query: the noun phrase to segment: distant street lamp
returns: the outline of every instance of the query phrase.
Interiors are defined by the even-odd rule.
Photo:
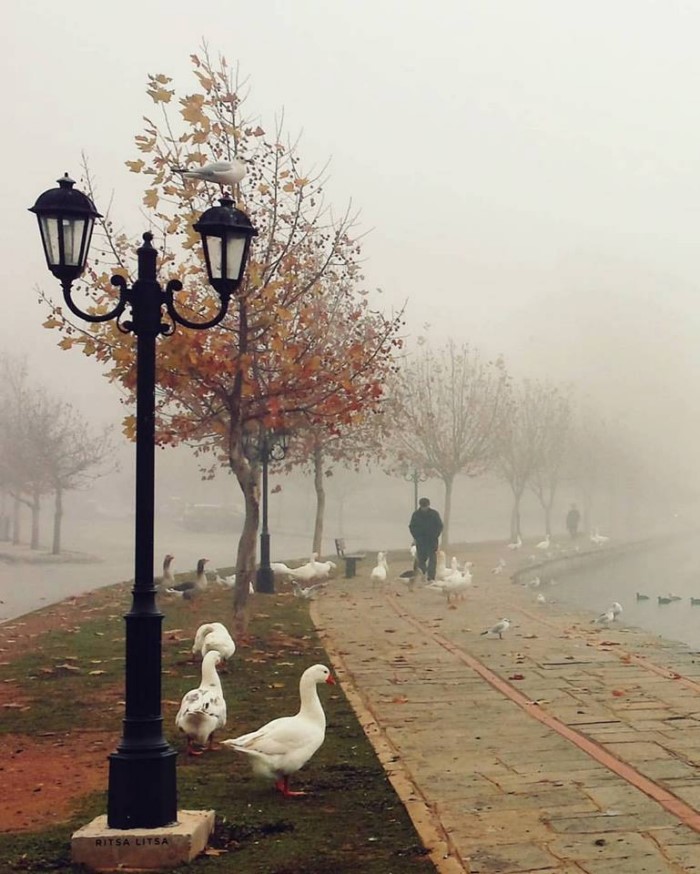
[[[260,536],[260,564],[256,574],[256,583],[255,588],[257,592],[271,594],[275,592],[274,579],[274,573],[270,565],[270,536],[268,526],[268,462],[273,461],[282,461],[287,454],[289,434],[283,429],[269,431],[264,425],[260,425],[258,432],[247,430],[243,432],[243,451],[248,459],[261,461],[262,468],[262,524]]]
[[[411,474],[405,474],[404,477],[405,481],[414,483],[414,510],[418,508],[418,484],[427,481],[427,476],[424,472],[419,472],[418,469],[414,469]]]
[[[72,299],[72,284],[84,271],[95,218],[101,217],[89,197],[74,188],[74,181],[65,175],[55,188],[42,193],[30,211],[37,215],[48,268],[60,280],[66,305],[78,317],[92,323],[116,320],[119,330],[136,334],[136,482],[135,505],[135,570],[131,610],[126,616],[125,714],[122,737],[116,751],[109,756],[108,827],[120,829],[159,828],[177,820],[176,752],[164,738],[161,705],[161,643],[163,615],[157,607],[153,571],[154,547],[155,364],[156,337],[173,333],[177,324],[192,329],[208,329],[220,323],[227,313],[230,299],[242,281],[252,237],[258,233],[248,218],[227,196],[203,214],[193,228],[201,235],[209,283],[218,294],[217,311],[211,318],[196,323],[178,312],[174,295],[183,289],[179,280],[171,279],[163,291],[156,275],[157,250],[152,245],[153,234],[143,233],[143,243],[138,249],[138,277],[130,288],[122,275],[113,276],[109,282],[118,290],[118,300],[110,311],[99,314],[84,311]],[[128,307],[130,319],[122,318]]]

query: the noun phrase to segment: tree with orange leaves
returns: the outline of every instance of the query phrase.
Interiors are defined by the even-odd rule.
[[[237,552],[236,613],[243,611],[255,562],[255,537],[259,522],[259,462],[247,460],[242,448],[243,431],[259,426],[294,428],[305,423],[328,430],[349,429],[380,404],[386,377],[395,368],[394,353],[400,345],[401,314],[387,317],[371,308],[361,290],[360,247],[353,235],[354,218],[348,211],[335,220],[323,202],[323,175],[303,176],[295,143],[284,143],[281,124],[270,139],[259,124],[244,118],[238,84],[224,59],[214,63],[205,49],[202,57],[191,56],[199,90],[178,98],[168,76],[149,76],[148,91],[161,116],[158,121],[146,119],[144,131],[135,138],[142,156],[126,165],[149,180],[143,202],[161,242],[161,269],[183,283],[177,304],[193,319],[207,316],[203,261],[193,226],[200,212],[219,196],[218,186],[183,177],[178,169],[199,167],[213,161],[244,161],[248,173],[232,193],[258,230],[246,277],[224,322],[216,329],[201,332],[178,330],[160,344],[158,358],[158,439],[161,445],[187,443],[200,452],[213,452],[213,463],[228,466],[238,479],[245,501],[246,517]],[[108,377],[133,393],[135,378],[133,340],[111,321],[84,328],[70,322],[61,308],[54,306],[45,324],[62,332],[61,347],[76,346],[105,365]],[[112,272],[128,275],[132,243],[106,220],[102,226],[102,249],[89,265],[86,290],[97,313],[110,307]],[[127,433],[133,433],[133,417],[126,420]]]

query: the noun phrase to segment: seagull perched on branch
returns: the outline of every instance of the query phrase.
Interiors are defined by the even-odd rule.
[[[206,164],[202,166],[189,169],[177,167],[172,167],[173,172],[178,173],[184,178],[215,183],[221,186],[228,185],[234,187],[243,179],[247,171],[245,163],[235,158],[231,161],[219,161]]]

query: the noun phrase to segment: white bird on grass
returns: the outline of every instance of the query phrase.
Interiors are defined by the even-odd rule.
[[[208,749],[212,749],[214,732],[218,729],[225,727],[227,717],[226,704],[216,666],[221,662],[221,655],[214,650],[206,654],[202,663],[202,679],[199,687],[186,693],[182,700],[180,708],[175,719],[175,724],[187,737],[187,754],[192,755],[201,755],[204,750],[194,750],[194,744]]]
[[[521,548],[523,544],[520,535],[518,535],[515,541],[513,541],[507,544],[507,548],[511,550],[517,550]]]
[[[613,614],[616,619],[623,611],[622,605],[618,602],[613,602],[610,608]]]
[[[274,574],[281,577],[291,577],[293,572],[287,565],[281,562],[271,562],[270,566]]]
[[[544,540],[536,544],[536,548],[545,551],[549,550],[551,546],[550,537],[547,533]]]
[[[328,579],[336,571],[336,563],[330,560],[323,562],[319,562],[317,553],[313,553],[311,557],[311,562],[315,570],[315,579],[320,581]]]
[[[313,599],[316,595],[321,593],[326,588],[327,583],[323,582],[317,583],[303,588],[296,580],[292,580],[292,587],[294,596],[300,598],[308,600]]]
[[[544,594],[540,593],[537,594],[536,601],[541,604],[547,603],[546,602],[546,598]]]
[[[318,694],[317,684],[324,683],[335,685],[335,680],[326,666],[318,664],[306,669],[300,678],[300,709],[295,716],[274,719],[256,731],[222,741],[222,745],[250,757],[254,773],[262,777],[274,779],[275,788],[286,797],[301,795],[305,792],[294,792],[289,789],[289,776],[303,767],[320,747],[325,739],[326,719]]]
[[[208,163],[199,167],[186,168],[172,167],[173,172],[180,174],[182,178],[215,183],[222,187],[226,185],[235,186],[243,179],[247,171],[245,163],[235,158],[231,161],[220,161]]]
[[[503,633],[509,629],[511,624],[510,620],[506,618],[502,618],[493,626],[485,631],[481,632],[481,635],[487,635],[491,636],[498,635],[499,639],[502,639]]]
[[[231,658],[235,653],[236,645],[224,624],[217,622],[201,624],[196,632],[192,649],[193,656],[199,653],[204,658],[208,652],[217,651],[225,661]]]
[[[229,588],[235,586],[236,578],[235,573],[228,576],[222,576],[221,571],[217,569],[215,577],[215,583]]]
[[[602,545],[608,542],[611,539],[607,536],[601,535],[598,528],[594,528],[590,535],[590,541],[597,545]]]

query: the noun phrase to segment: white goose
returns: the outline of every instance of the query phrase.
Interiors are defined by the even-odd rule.
[[[306,669],[300,678],[300,709],[295,716],[274,719],[256,731],[234,738],[222,741],[222,745],[250,757],[254,773],[262,777],[274,779],[275,788],[286,797],[306,794],[302,792],[294,792],[289,789],[289,776],[301,769],[320,747],[325,739],[326,719],[318,694],[317,685],[321,683],[336,684],[327,666],[316,664]]]
[[[319,562],[317,559],[317,555],[315,552],[311,557],[311,563],[313,564],[315,571],[315,575],[314,579],[318,581],[323,581],[328,579],[336,570],[336,563],[330,560],[323,562]]]
[[[317,554],[312,552],[309,562],[296,568],[289,568],[290,575],[293,580],[309,583],[316,579],[316,562]]]
[[[377,555],[377,565],[371,570],[370,579],[373,585],[383,585],[386,581],[388,577],[388,565],[385,552],[380,551]]]
[[[545,551],[549,550],[551,548],[550,535],[546,533],[545,539],[542,541],[536,544],[536,548]]]
[[[515,541],[513,541],[507,544],[507,548],[511,550],[517,550],[521,548],[523,544],[520,535],[518,535]]]
[[[445,578],[450,572],[446,566],[446,555],[444,550],[438,550],[437,554],[435,579],[439,581]]]
[[[217,651],[225,662],[235,654],[236,645],[226,627],[222,623],[214,622],[200,625],[196,633],[192,650],[193,656],[200,653],[203,659],[210,651]]]
[[[186,693],[182,700],[180,708],[175,719],[175,724],[187,737],[187,754],[192,755],[201,755],[204,750],[195,750],[192,744],[197,744],[201,747],[212,748],[214,731],[225,726],[227,717],[226,704],[217,670],[221,657],[217,650],[206,653],[202,663],[202,679],[199,687]]]

